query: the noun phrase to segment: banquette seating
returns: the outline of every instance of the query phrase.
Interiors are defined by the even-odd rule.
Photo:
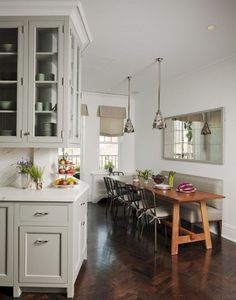
[[[211,178],[199,176],[190,175],[188,174],[176,173],[174,179],[174,187],[177,187],[180,183],[184,182],[188,182],[193,184],[199,191],[214,193],[219,194],[223,194],[223,181],[220,179]],[[209,222],[214,222],[217,226],[217,232],[220,237],[221,235],[222,222],[223,202],[220,198],[215,200],[207,200],[207,206]],[[180,214],[181,219],[186,221],[190,223],[193,230],[194,224],[201,223],[202,219],[201,218],[201,214],[198,203],[187,203],[181,205],[181,209]],[[167,176],[169,172],[167,171],[162,171],[161,174]]]

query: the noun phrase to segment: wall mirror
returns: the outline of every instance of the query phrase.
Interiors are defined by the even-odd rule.
[[[166,123],[166,128],[163,132],[163,159],[191,161],[219,164],[223,164],[223,108],[216,109],[181,115],[169,117],[165,119]]]

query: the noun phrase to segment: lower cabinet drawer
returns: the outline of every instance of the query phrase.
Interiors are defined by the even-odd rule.
[[[67,283],[67,229],[63,227],[39,227],[21,226],[19,234],[19,268],[20,272],[19,277],[19,281],[23,283]]]
[[[31,204],[23,203],[25,204],[20,204],[19,209],[19,216],[20,222],[24,224],[29,223],[26,225],[30,224],[43,225],[53,225],[57,226],[63,225],[67,225],[68,221],[68,206],[66,205],[53,205],[47,204],[49,205],[41,204]]]

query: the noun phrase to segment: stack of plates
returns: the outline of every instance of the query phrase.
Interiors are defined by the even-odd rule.
[[[41,136],[56,136],[56,130],[57,132],[56,124],[54,123],[47,122],[49,123],[44,122],[46,123],[41,123],[39,126],[38,131],[38,135]]]

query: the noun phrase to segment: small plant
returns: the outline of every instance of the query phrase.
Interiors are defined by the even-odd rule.
[[[19,171],[19,173],[24,174],[29,174],[29,170],[32,166],[33,164],[31,160],[27,159],[21,158],[21,160],[17,161],[17,168]]]
[[[108,161],[105,165],[104,167],[105,169],[110,171],[111,173],[114,167],[115,167],[114,164],[110,161]]]
[[[153,173],[153,171],[151,170],[146,170],[148,169],[142,170],[138,170],[137,168],[136,172],[137,171],[139,177],[144,178],[142,179],[147,180],[151,177],[152,177]]]
[[[42,180],[42,177],[44,172],[44,168],[42,168],[36,165],[32,165],[31,169],[30,167],[29,169],[29,173],[34,182],[37,182]]]
[[[79,165],[75,167],[76,172],[80,173],[80,166]]]

